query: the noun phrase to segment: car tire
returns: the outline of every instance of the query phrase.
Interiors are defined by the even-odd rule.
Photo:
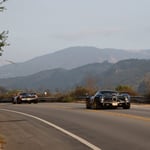
[[[90,109],[92,108],[88,105],[86,105],[86,109]]]
[[[37,104],[38,102],[38,100],[36,100],[35,99],[34,104]]]
[[[128,105],[124,105],[123,108],[124,109],[130,109],[130,104],[126,104]]]
[[[94,100],[91,107],[93,108],[91,109],[98,109],[99,108],[97,103],[98,102]]]
[[[17,104],[21,104],[21,101],[18,97],[17,102]]]
[[[86,109],[91,109],[91,105],[89,101],[87,99],[86,101]]]

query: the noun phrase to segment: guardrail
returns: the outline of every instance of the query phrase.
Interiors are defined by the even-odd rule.
[[[61,98],[49,97],[39,97],[39,102],[63,102],[63,99],[60,97]],[[0,103],[11,103],[12,102],[12,98],[2,98],[1,100],[0,98]]]
[[[131,102],[136,103],[145,103],[150,104],[150,99],[147,98],[143,96],[131,96]],[[39,97],[39,102],[65,102],[65,99],[64,101],[63,97],[58,98],[52,97]],[[12,102],[12,99],[10,98],[2,98],[4,99],[0,99],[0,103],[8,103]],[[77,97],[76,96],[75,101],[85,101],[86,97]]]
[[[131,102],[138,103],[146,103],[150,104],[150,99],[143,96],[131,96]]]

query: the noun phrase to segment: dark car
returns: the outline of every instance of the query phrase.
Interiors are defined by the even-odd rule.
[[[13,97],[12,99],[12,103],[17,104],[15,103],[19,104],[25,102],[30,103],[34,102],[32,103],[38,103],[38,97],[36,93],[19,93],[19,94]]]
[[[130,109],[130,96],[131,95],[122,93],[120,94],[119,92],[110,90],[104,90],[102,91],[97,91],[95,95],[90,97],[91,96],[87,96],[86,101],[86,108],[88,109],[92,109],[109,108],[113,108],[122,107],[124,109]]]

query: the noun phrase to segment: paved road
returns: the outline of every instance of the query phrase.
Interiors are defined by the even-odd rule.
[[[0,104],[0,133],[3,137],[7,143],[4,147],[5,150],[46,150],[86,150],[90,149],[115,150],[150,150],[150,106],[146,105],[133,105],[130,110],[117,109],[107,110],[86,110],[84,104],[68,103],[40,103],[38,104],[20,104],[15,105],[11,104]],[[16,112],[11,112],[4,110],[5,109],[18,111]],[[17,112],[28,113],[26,114],[18,114]],[[56,127],[61,127],[61,129],[56,129]],[[78,137],[71,137],[72,135]],[[69,135],[65,132],[69,132]]]

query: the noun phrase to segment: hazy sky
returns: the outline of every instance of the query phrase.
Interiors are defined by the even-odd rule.
[[[11,60],[15,62],[25,61],[38,56],[46,54],[65,48],[72,46],[94,46],[100,48],[111,48],[134,49],[150,49],[150,0],[8,0],[4,5],[8,9],[1,13],[0,14],[0,33],[4,30],[9,30],[9,36],[8,41],[11,45],[5,49],[2,57],[0,57],[1,63],[5,63],[1,60]]]

